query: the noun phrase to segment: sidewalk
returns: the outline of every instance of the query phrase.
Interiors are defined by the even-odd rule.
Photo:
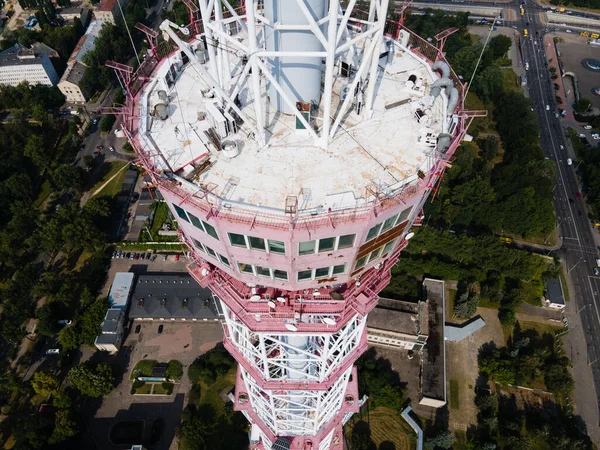
[[[568,112],[565,117],[561,119],[561,121],[577,123],[574,117],[572,109],[569,104],[567,98],[566,91],[564,86],[563,79],[560,75],[560,71],[558,61],[558,57],[553,39],[554,35],[552,33],[544,35],[544,39],[545,53],[549,67],[554,67],[559,77],[552,82],[559,84],[559,90],[555,93],[562,99],[561,107]]]

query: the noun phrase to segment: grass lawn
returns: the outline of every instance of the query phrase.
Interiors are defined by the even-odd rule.
[[[509,91],[517,92],[521,92],[520,83],[516,74],[512,68],[503,68],[501,70],[503,77],[503,87],[506,92],[511,92]]]
[[[457,380],[450,380],[450,408],[453,409],[460,409],[459,393],[460,391],[459,384]]]
[[[35,207],[40,208],[45,203],[46,199],[50,196],[51,192],[51,185],[49,181],[45,180],[42,184],[40,188],[40,192],[38,198],[35,200],[34,205]]]
[[[158,236],[158,232],[161,228],[163,224],[166,220],[168,215],[168,207],[166,202],[156,202],[155,207],[153,219],[151,229],[152,236],[154,237]]]
[[[526,321],[518,321],[520,327],[522,331],[530,329],[536,330],[540,335],[547,334],[554,336],[556,332],[560,331],[564,328],[562,323],[557,323],[555,325],[548,323],[542,323]],[[502,325],[502,328],[506,343],[512,335],[514,330],[513,326]]]
[[[385,441],[392,442],[394,446],[395,450],[411,450],[415,448],[416,439],[413,431],[403,418],[401,417],[400,413],[392,409],[383,407],[376,407],[363,416],[362,420],[368,421],[371,433],[371,437],[377,448]]]
[[[165,383],[168,385],[166,390],[161,383],[156,383],[158,384],[154,384],[154,388],[152,392],[152,394],[159,395],[171,395],[173,391],[173,384],[171,383]]]
[[[152,389],[152,384],[143,384],[143,385],[138,387],[134,390],[134,394],[150,394]]]
[[[96,182],[89,192],[93,194],[112,178],[114,176],[116,177],[99,192],[95,195],[103,195],[113,197],[117,195],[120,191],[127,171],[123,169],[128,163],[121,161],[114,161],[112,162],[104,163],[101,169],[101,173],[103,174],[102,178]]]
[[[566,281],[564,273],[564,269],[561,268],[560,272],[559,270],[559,275],[562,286],[564,297],[566,302],[570,302],[570,298]]]
[[[221,413],[225,404],[219,395],[227,386],[235,385],[237,366],[233,366],[228,373],[221,377],[218,377],[215,382],[210,385],[208,385],[201,380],[199,382],[201,386],[201,392],[200,403],[208,403],[212,405],[219,414]]]

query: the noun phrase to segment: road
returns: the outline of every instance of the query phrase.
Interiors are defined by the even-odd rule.
[[[600,405],[600,317],[600,277],[594,276],[593,272],[598,254],[594,231],[587,217],[584,200],[579,198],[580,189],[574,166],[567,163],[567,144],[561,120],[557,116],[554,87],[547,66],[543,37],[547,31],[546,26],[539,21],[539,15],[543,10],[532,0],[525,0],[526,15],[515,22],[522,35],[523,28],[529,28],[529,37],[520,40],[523,61],[527,60],[529,64],[529,92],[539,123],[541,145],[547,157],[556,162],[557,181],[554,190],[554,203],[562,244],[559,253],[568,273],[571,301],[568,307],[572,315],[579,313],[586,342],[580,354],[587,354],[587,363],[591,370],[595,392],[588,391],[584,403],[589,407],[595,397],[595,423],[591,423],[589,414],[585,419],[589,434],[596,434],[598,427],[597,416]],[[579,371],[575,369],[574,374],[577,383],[586,381],[578,379]]]

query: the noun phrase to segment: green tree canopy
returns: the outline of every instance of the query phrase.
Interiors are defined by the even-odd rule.
[[[91,397],[101,397],[106,395],[111,392],[114,387],[114,377],[111,369],[105,362],[94,366],[88,362],[72,368],[69,372],[67,378],[71,384],[81,392],[81,394]]]

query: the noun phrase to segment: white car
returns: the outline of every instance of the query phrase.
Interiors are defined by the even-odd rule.
[[[592,126],[590,125],[585,125],[583,128],[586,130],[591,130],[592,128]]]
[[[571,158],[567,158],[567,163],[569,166],[572,165],[573,162]]]
[[[592,134],[592,138],[595,140],[600,140],[600,135],[596,134]]]
[[[560,149],[563,150],[564,150],[564,146],[562,145],[560,145]]]
[[[46,355],[58,355],[60,353],[60,349],[55,348],[53,349],[49,349],[46,351]]]
[[[586,136],[586,135],[582,133],[580,134],[579,135],[580,138],[585,138]]]
[[[572,33],[572,30],[568,29],[567,28],[566,33]]]

